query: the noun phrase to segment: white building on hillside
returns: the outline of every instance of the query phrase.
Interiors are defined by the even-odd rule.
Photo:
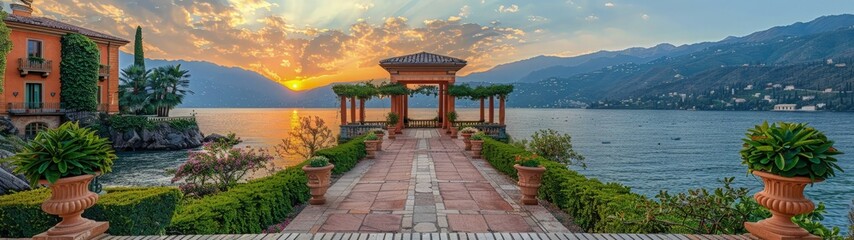
[[[784,91],[790,91],[795,90],[795,86],[793,85],[787,85],[786,87],[785,85]]]
[[[778,104],[774,106],[774,110],[772,111],[796,111],[797,109],[797,105],[795,104]]]

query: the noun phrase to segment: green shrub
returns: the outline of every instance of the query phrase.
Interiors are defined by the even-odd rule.
[[[320,167],[324,167],[329,165],[330,163],[328,158],[321,156],[317,156],[309,159],[309,166],[317,168]]]
[[[540,188],[540,197],[551,202],[572,216],[577,225],[589,232],[630,233],[653,233],[666,232],[667,227],[661,224],[647,221],[643,207],[651,202],[642,195],[631,193],[629,188],[616,183],[603,183],[595,179],[589,179],[569,169],[565,165],[551,161],[544,161],[540,163],[547,169],[542,180],[543,184]],[[517,155],[530,155],[530,153],[521,148],[489,138],[485,136],[482,153],[491,165],[499,171],[516,179],[516,171],[513,167]]]
[[[191,200],[186,204],[180,207],[168,230],[169,234],[234,234],[259,233],[268,226],[282,221],[294,211],[294,206],[306,202],[309,197],[309,190],[306,185],[307,179],[300,165],[276,173],[271,176],[254,180],[243,184],[239,184],[229,189],[229,191],[195,200]]]
[[[294,206],[306,202],[310,196],[306,185],[307,179],[301,167],[308,163],[307,161],[276,173],[271,176],[236,185],[225,192],[189,201],[180,207],[167,232],[175,234],[236,234],[259,233],[268,226],[279,223],[288,217],[294,210]],[[364,144],[364,136],[331,148],[319,150],[316,155],[328,158],[335,166],[332,172],[338,174],[351,170],[366,154]]]
[[[114,130],[119,131],[137,130],[148,129],[152,129],[156,126],[153,122],[149,121],[147,117],[143,116],[139,116],[129,115],[125,116],[121,115],[113,115],[108,118],[108,122],[110,127]]]
[[[322,156],[327,158],[336,166],[332,169],[333,174],[341,174],[348,171],[356,165],[358,161],[364,158],[367,154],[365,150],[365,145],[364,143],[365,137],[360,137],[334,147],[320,150],[316,152],[315,156]]]
[[[168,122],[171,127],[176,129],[180,131],[182,131],[190,129],[198,128],[198,125],[195,119],[176,119]]]
[[[101,196],[97,204],[84,212],[84,217],[99,221],[110,221],[110,226],[108,233],[114,235],[152,235],[163,234],[172,217],[176,207],[182,198],[179,189],[168,187],[151,187],[149,188],[106,188],[107,194]],[[44,213],[41,209],[41,203],[50,197],[50,190],[45,188],[35,190],[0,196],[0,237],[6,237],[17,238],[30,237],[45,231],[59,222],[58,217]]]
[[[749,171],[763,171],[786,177],[808,177],[812,179],[826,179],[835,176],[835,170],[843,171],[837,163],[837,159],[832,156],[842,154],[833,147],[834,141],[830,140],[821,132],[803,123],[791,123],[781,122],[772,124],[764,123],[748,130],[747,137],[743,139],[744,143],[743,148],[740,152],[743,164],[748,166]]]
[[[77,33],[70,33],[62,36],[61,43],[60,80],[61,86],[60,97],[61,101],[67,109],[82,111],[97,111],[97,104],[99,61],[100,54],[97,44],[87,37]]]

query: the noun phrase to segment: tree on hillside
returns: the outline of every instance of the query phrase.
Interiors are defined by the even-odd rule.
[[[131,65],[123,69],[122,69],[119,88],[119,103],[124,113],[139,114],[146,114],[146,107],[149,106],[150,96],[148,86],[148,80],[151,70],[146,70],[141,66],[135,65]]]
[[[137,65],[142,67],[142,69],[145,69],[144,56],[143,44],[142,39],[142,29],[139,25],[136,30],[134,46],[134,65]]]
[[[10,52],[12,45],[10,38],[10,29],[6,25],[4,21],[0,21],[0,56],[5,56]],[[4,79],[7,60],[5,57],[0,58],[0,93],[4,92],[3,91]],[[6,19],[7,13],[3,11],[0,11],[0,19]]]
[[[89,38],[77,33],[71,33],[62,37],[61,42],[61,56],[60,67],[61,101],[66,109],[81,111],[97,111],[97,106],[98,81],[100,62],[99,58],[100,54],[97,45]]]
[[[150,102],[152,106],[156,108],[156,115],[165,117],[169,116],[169,112],[182,102],[185,95],[194,93],[189,89],[190,77],[189,70],[182,69],[180,64],[176,65],[164,66],[154,69],[150,77],[148,86],[152,93]]]

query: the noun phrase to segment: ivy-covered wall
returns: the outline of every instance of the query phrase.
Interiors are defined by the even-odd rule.
[[[60,65],[61,101],[64,105],[66,109],[82,111],[97,111],[97,90],[99,63],[99,50],[96,43],[81,34],[71,33],[62,37],[61,44],[61,53],[62,57]]]
[[[10,37],[10,29],[6,25],[4,21],[0,21],[0,56],[5,56],[0,58],[0,93],[2,93],[5,79],[4,80],[7,61],[6,57],[11,50],[12,44]],[[0,10],[0,19],[5,19],[8,13]]]

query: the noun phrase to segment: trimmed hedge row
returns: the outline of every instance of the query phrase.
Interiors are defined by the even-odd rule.
[[[152,235],[163,234],[173,215],[182,195],[177,188],[167,187],[151,187],[149,188],[106,188],[107,194],[101,196],[97,204],[84,212],[83,216],[93,220],[110,222],[109,234],[116,235]],[[45,188],[0,196],[0,236],[4,237],[17,238],[31,237],[47,230],[59,222],[58,217],[44,213],[41,209],[41,203],[51,196],[50,190]]]
[[[309,189],[306,185],[307,179],[301,168],[306,163],[304,162],[296,166],[290,167],[271,176],[254,180],[244,184],[240,184],[222,193],[190,201],[181,206],[174,218],[168,232],[172,234],[240,234],[259,233],[268,226],[282,222],[294,211],[294,206],[305,202],[310,198]],[[335,166],[332,173],[339,174],[348,171],[354,167],[358,161],[366,155],[363,138],[358,138],[334,147],[318,151],[316,155],[327,157]]]
[[[367,154],[365,150],[364,136],[362,136],[351,140],[345,143],[339,144],[338,146],[317,151],[315,155],[325,157],[329,159],[331,163],[335,165],[333,169],[333,174],[341,174],[346,172],[355,167],[359,160],[364,158]]]
[[[632,193],[628,187],[615,183],[603,183],[596,179],[589,179],[559,163],[551,161],[543,161],[542,163],[547,169],[543,177],[543,184],[540,188],[540,197],[551,202],[572,216],[576,224],[588,232],[617,233],[662,233],[668,230],[666,226],[646,221],[644,206],[652,201],[641,195]],[[516,171],[513,167],[516,155],[527,155],[532,154],[524,149],[489,138],[484,141],[482,153],[484,157],[494,168],[516,179]]]

